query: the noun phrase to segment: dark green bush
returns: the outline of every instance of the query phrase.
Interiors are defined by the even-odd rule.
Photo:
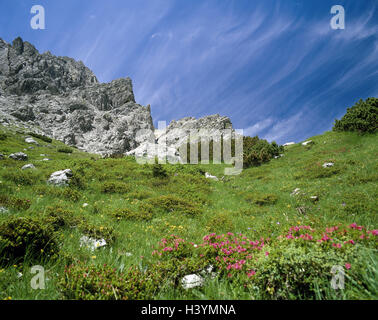
[[[54,232],[50,225],[43,224],[41,220],[26,218],[12,218],[4,222],[0,226],[0,246],[3,250],[0,257],[2,263],[12,263],[18,260],[23,260],[26,254],[28,255],[28,259],[32,260],[39,259],[45,256],[52,256],[57,253],[58,247],[54,239]]]
[[[101,192],[104,193],[127,193],[131,191],[131,186],[128,184],[121,182],[116,181],[114,182],[104,182],[101,186]]]
[[[257,136],[252,138],[250,137],[243,137],[243,166],[246,168],[253,166],[258,166],[271,160],[275,156],[277,156],[284,151],[282,146],[278,146],[276,142],[269,143],[268,141],[259,139]]]
[[[155,163],[152,167],[152,172],[154,177],[163,178],[167,177],[168,176],[167,172],[163,167],[161,164]]]
[[[276,243],[274,247],[267,248],[263,251],[269,251],[269,257],[261,258],[255,263],[254,267],[256,274],[251,277],[252,286],[257,286],[262,299],[313,299],[315,296],[315,288],[318,287],[323,291],[329,288],[332,275],[331,270],[333,266],[338,265],[344,266],[345,261],[341,256],[341,251],[339,256],[336,250],[327,250],[313,242],[306,245],[308,246],[302,246],[294,242],[284,241],[281,243]]]
[[[65,199],[70,201],[75,202],[79,201],[82,197],[82,194],[78,191],[72,188],[63,188],[65,189],[58,190],[58,194],[59,192]]]
[[[73,153],[73,149],[72,149],[68,147],[61,147],[57,149],[57,152],[66,153]]]
[[[148,203],[155,207],[160,208],[164,212],[175,212],[180,213],[191,216],[195,216],[202,213],[201,209],[195,203],[188,200],[177,197],[173,195],[168,195],[166,196],[161,196],[148,199]]]
[[[48,143],[51,143],[52,141],[52,139],[46,136],[42,135],[32,132],[28,132],[28,136],[29,135],[33,137],[37,138]]]
[[[49,224],[53,227],[54,230],[56,230],[67,227],[73,227],[79,225],[83,220],[76,217],[75,217],[74,213],[70,210],[66,209],[59,205],[54,205],[56,206],[50,206],[46,207],[43,215],[43,219]]]
[[[100,226],[94,225],[84,222],[82,222],[79,227],[82,233],[87,236],[92,238],[99,239],[105,239],[106,243],[110,243],[114,241],[116,237],[116,234],[113,227],[109,226]]]
[[[6,140],[7,136],[5,133],[0,133],[0,139],[1,141]]]
[[[151,266],[149,273],[154,277],[160,277],[161,281],[160,289],[162,289],[162,284],[164,284],[166,288],[172,288],[170,287],[181,288],[181,281],[183,277],[189,274],[198,273],[206,267],[206,263],[202,260],[195,257],[191,257],[177,258],[173,257],[166,260],[162,260],[158,261]],[[176,251],[175,254],[179,254]]]
[[[269,143],[268,141],[259,139],[256,135],[256,137],[243,136],[243,163],[245,168],[252,166],[257,166],[269,161],[272,158],[284,152],[283,146],[278,146],[275,142]],[[201,157],[201,143],[191,145],[189,142],[187,145],[187,160],[190,164],[190,149],[198,146],[198,159],[197,163],[200,163]],[[214,143],[212,140],[208,143],[209,153],[209,162],[213,161],[213,149]],[[235,155],[235,141],[233,138],[231,141],[231,156],[234,157]],[[221,161],[224,162],[223,151],[224,142],[222,137],[221,142]]]
[[[17,210],[27,210],[29,209],[31,205],[31,201],[28,199],[23,199],[13,196],[4,195],[0,195],[0,206],[3,206]]]
[[[362,99],[353,106],[351,108],[347,108],[347,112],[340,120],[336,120],[333,129],[335,131],[355,131],[361,133],[376,133],[378,126],[378,98],[371,97],[363,101]]]
[[[206,225],[209,231],[218,233],[225,232],[229,232],[233,230],[234,229],[234,225],[232,220],[231,213],[223,212],[215,214],[214,214],[207,223]]]
[[[129,208],[120,208],[113,211],[111,215],[118,220],[122,219],[136,221],[147,221],[151,220],[153,216],[152,211],[144,210],[138,210],[136,211]]]

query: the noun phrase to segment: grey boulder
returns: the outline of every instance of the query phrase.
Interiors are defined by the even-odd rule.
[[[28,136],[25,140],[26,143],[32,144],[36,144],[37,145],[38,144],[33,138],[29,137]]]
[[[32,170],[36,169],[34,165],[32,164],[28,164],[26,165],[25,165],[20,169],[23,170],[34,169]]]
[[[12,160],[24,161],[28,160],[28,158],[27,154],[26,154],[22,152],[17,152],[19,153],[11,153],[13,154],[9,155],[9,158],[14,159]]]
[[[67,169],[58,171],[52,173],[48,181],[48,183],[56,186],[67,186],[71,177],[73,176],[72,170],[70,169]]]

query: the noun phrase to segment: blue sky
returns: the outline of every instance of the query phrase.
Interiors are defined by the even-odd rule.
[[[0,37],[10,43],[17,35],[34,44],[40,52],[51,51],[54,55],[69,56],[82,61],[93,71],[102,83],[121,77],[132,77],[136,101],[144,105],[151,104],[154,122],[192,116],[198,117],[216,113],[229,116],[237,129],[244,129],[246,133],[282,143],[289,141],[300,141],[331,128],[334,120],[342,116],[347,108],[360,99],[378,95],[378,2],[374,0],[196,0],[69,0],[62,1],[32,0],[0,0]],[[46,30],[34,30],[30,27],[31,7],[36,4],[44,5],[46,12]],[[345,6],[346,30],[334,30],[330,28],[331,7],[337,4]]]

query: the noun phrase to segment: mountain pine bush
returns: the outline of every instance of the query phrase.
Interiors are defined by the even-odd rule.
[[[355,105],[350,108],[347,108],[347,112],[340,120],[336,120],[333,129],[335,131],[353,131],[361,133],[373,133],[377,132],[378,124],[378,98],[367,98],[364,102],[361,98]]]

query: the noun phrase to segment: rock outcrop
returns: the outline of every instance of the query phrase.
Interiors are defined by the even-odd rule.
[[[190,135],[191,142],[199,141],[200,137],[216,140],[222,136],[227,139],[233,134],[231,121],[228,117],[213,115],[197,119],[190,117],[171,122],[165,130],[154,130],[150,106],[144,107],[135,102],[131,78],[124,78],[100,84],[93,72],[82,63],[67,57],[57,57],[48,52],[40,54],[32,44],[17,37],[11,45],[0,39],[0,124],[7,126],[17,126],[39,134],[48,136],[85,151],[105,155],[117,154],[140,155],[144,156],[148,153],[158,157],[163,157],[173,160],[180,160],[177,150]],[[33,138],[27,137],[26,143],[38,144]]]
[[[48,182],[50,184],[57,186],[68,186],[69,182],[73,175],[73,173],[71,169],[67,169],[63,170],[57,171],[51,174],[49,179]]]
[[[123,153],[138,147],[140,143],[149,138],[148,136],[135,137],[138,130],[143,129],[154,130],[149,106],[145,107],[136,103],[133,92],[131,78],[115,80],[109,83],[99,83],[95,75],[83,63],[67,57],[57,57],[48,52],[40,54],[34,46],[18,37],[11,45],[0,39],[0,124],[7,125],[17,125],[54,138],[67,144],[89,152],[104,154]]]
[[[16,152],[18,153],[13,153],[9,155],[9,159],[10,158],[14,160],[21,161],[27,161],[28,159],[28,155],[22,152]]]
[[[148,158],[152,159],[156,157],[161,158],[166,158],[169,163],[181,162],[179,148],[190,140],[191,143],[202,141],[208,141],[212,140],[219,141],[223,136],[223,139],[229,139],[235,136],[231,121],[228,117],[216,114],[197,119],[193,117],[188,117],[178,120],[174,120],[164,129],[156,129],[154,133],[155,136],[148,139],[137,148],[132,150],[127,153],[129,155],[134,155],[138,157]]]

